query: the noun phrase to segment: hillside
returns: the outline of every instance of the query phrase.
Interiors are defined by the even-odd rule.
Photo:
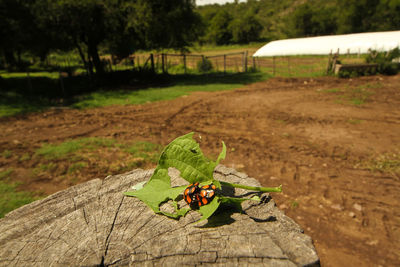
[[[400,29],[400,21],[397,14],[400,12],[400,1],[378,1],[368,0],[360,2],[352,0],[348,1],[338,0],[284,0],[280,1],[266,0],[250,0],[245,3],[228,3],[224,5],[208,5],[196,7],[196,11],[201,15],[205,24],[205,34],[204,41],[208,42],[213,41],[210,38],[210,32],[216,32],[216,26],[222,26],[221,18],[217,19],[220,23],[215,24],[216,16],[225,13],[225,26],[232,31],[231,35],[235,35],[235,27],[238,23],[233,22],[243,20],[247,17],[253,18],[262,26],[258,36],[258,40],[268,41],[272,40],[297,37],[363,32],[396,30]],[[242,24],[242,31],[246,31],[246,25]],[[232,23],[228,24],[230,18]]]

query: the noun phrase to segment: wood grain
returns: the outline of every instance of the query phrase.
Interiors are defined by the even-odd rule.
[[[10,213],[0,220],[0,266],[178,266],[184,265],[275,266],[319,266],[319,259],[311,240],[295,222],[281,212],[268,194],[261,194],[262,202],[243,202],[243,213],[227,208],[221,209],[207,221],[195,224],[199,217],[197,213],[192,211],[185,217],[178,220],[155,214],[142,202],[135,198],[123,196],[123,192],[127,191],[135,184],[149,179],[154,170],[142,170],[138,169],[124,174],[107,177],[103,180],[97,179],[78,185],[22,207]],[[220,165],[216,169],[214,173],[216,179],[230,182],[256,186],[260,184],[256,180],[234,170]],[[250,197],[253,195],[241,189],[223,188],[224,194]],[[173,185],[186,184],[179,176],[179,172],[171,169],[170,173]],[[163,208],[168,209],[167,203]]]

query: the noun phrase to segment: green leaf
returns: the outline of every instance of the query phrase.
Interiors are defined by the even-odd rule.
[[[217,166],[221,160],[225,159],[226,155],[226,146],[224,142],[222,140],[222,146],[223,146],[222,150],[217,159],[216,164]]]
[[[199,207],[199,212],[202,216],[199,221],[195,222],[197,223],[204,220],[208,219],[218,208],[221,203],[220,200],[219,196],[215,196],[215,197],[209,204]]]
[[[124,194],[128,196],[133,196],[138,198],[145,203],[156,213],[161,213],[170,217],[177,218],[185,214],[189,210],[185,209],[179,209],[177,205],[175,200],[182,192],[187,186],[183,186],[177,187],[172,188],[170,182],[170,178],[166,169],[160,169],[156,170],[146,185],[142,189],[134,191],[125,192]],[[176,212],[175,214],[160,211],[160,204],[169,200],[173,200]]]
[[[160,157],[159,163],[156,170],[159,169],[167,169],[170,167],[174,167],[179,170],[182,177],[190,183],[199,182],[199,183],[214,179],[213,178],[213,172],[217,164],[217,163],[210,160],[205,157],[200,149],[199,144],[192,138],[194,133],[190,133],[173,140],[170,144],[166,146]]]
[[[147,182],[148,181],[142,181],[144,182],[140,182],[131,187],[131,189],[135,190],[139,190],[142,189]]]

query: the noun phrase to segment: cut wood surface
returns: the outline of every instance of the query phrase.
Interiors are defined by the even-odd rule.
[[[104,180],[96,179],[67,189],[13,211],[0,220],[0,266],[123,266],[127,265],[142,266],[218,265],[237,266],[259,265],[272,266],[319,266],[319,259],[311,240],[295,222],[281,212],[268,194],[261,194],[261,202],[247,201],[243,203],[243,213],[228,209],[220,210],[208,220],[200,223],[193,223],[201,217],[193,211],[178,221],[155,213],[137,198],[123,196],[123,193],[139,182],[148,180],[154,170],[142,170],[138,169],[124,174],[106,177]],[[216,179],[233,183],[260,186],[256,180],[234,170],[220,165],[216,169],[214,175]],[[224,194],[251,197],[252,195],[241,189],[223,188]],[[178,171],[170,169],[172,185],[181,185],[186,183],[179,175]]]

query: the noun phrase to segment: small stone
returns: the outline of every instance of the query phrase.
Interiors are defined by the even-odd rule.
[[[358,211],[362,211],[362,206],[360,204],[356,203],[353,205],[353,208]]]
[[[325,163],[322,164],[323,167],[327,167],[328,165]]]
[[[285,204],[281,204],[279,207],[279,209],[283,210],[288,208],[289,207]]]
[[[371,246],[377,245],[379,242],[378,240],[372,240],[365,243],[368,245]]]
[[[340,211],[344,210],[344,207],[339,204],[335,204],[331,205],[331,208],[336,210]]]
[[[349,212],[348,215],[353,218],[357,217],[355,216],[357,215],[353,212]]]
[[[241,163],[237,164],[236,167],[235,165],[236,169],[242,169],[246,166],[243,164],[239,164]]]
[[[272,176],[271,175],[270,180],[277,180],[279,178]]]
[[[328,177],[332,179],[335,178],[339,177],[337,176],[339,175],[335,173],[331,173],[327,175],[329,176]]]

